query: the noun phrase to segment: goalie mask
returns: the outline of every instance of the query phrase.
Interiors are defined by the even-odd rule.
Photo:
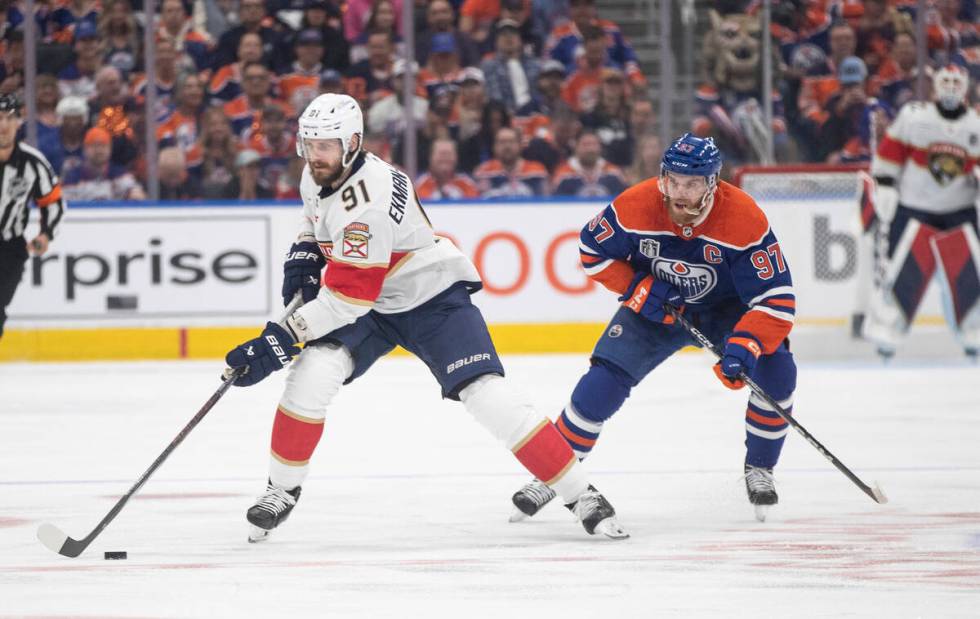
[[[352,97],[343,94],[327,93],[316,97],[307,107],[299,118],[296,145],[298,156],[308,159],[304,141],[308,139],[339,139],[342,147],[341,165],[344,170],[351,165],[361,151],[361,144],[363,140],[363,117],[359,105]],[[351,153],[350,148],[354,134],[359,136],[358,147]]]
[[[939,106],[948,111],[954,110],[964,103],[969,87],[969,78],[965,69],[959,65],[949,64],[935,72],[933,79],[933,86],[935,99]]]
[[[721,155],[712,138],[699,138],[690,133],[686,133],[670,145],[663,155],[659,183],[660,190],[667,198],[671,198],[668,188],[667,173],[673,173],[679,175],[704,177],[706,182],[706,190],[701,199],[699,207],[695,208],[691,205],[683,208],[689,215],[698,215],[713,202],[715,192],[722,163]]]

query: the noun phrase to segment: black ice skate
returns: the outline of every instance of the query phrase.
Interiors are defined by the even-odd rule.
[[[588,534],[593,535],[598,532],[612,539],[627,539],[629,535],[618,522],[615,517],[615,510],[611,505],[591,484],[578,498],[576,502],[565,505],[582,523]]]
[[[271,531],[286,520],[300,497],[301,486],[288,491],[274,485],[269,480],[266,492],[257,498],[256,503],[247,510],[246,518],[251,525],[248,539],[251,544],[267,539]]]
[[[514,494],[512,499],[515,509],[508,521],[517,522],[533,516],[544,506],[556,497],[556,492],[539,479],[534,479]]]
[[[765,521],[770,507],[778,503],[778,496],[775,490],[772,469],[753,466],[745,463],[744,467],[746,487],[750,503],[755,507],[756,519],[761,522]]]

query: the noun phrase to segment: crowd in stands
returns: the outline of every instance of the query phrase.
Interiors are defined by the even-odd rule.
[[[776,138],[777,160],[839,164],[869,161],[875,142],[903,105],[915,98],[917,77],[916,0],[774,0],[771,33],[776,48],[773,132]],[[729,162],[757,162],[760,132],[766,129],[760,117],[761,81],[741,83],[737,58],[707,78],[698,92],[694,132],[718,137]],[[980,74],[980,37],[975,0],[928,0],[925,13],[927,61],[925,87],[930,88],[932,70],[952,62],[967,67],[973,86],[969,101],[975,105],[980,101],[976,88]],[[715,0],[714,7],[722,17],[716,28],[726,41],[735,41],[759,19],[761,0]],[[718,57],[739,56],[734,43],[717,45]],[[746,44],[738,51],[744,57],[751,44]]]
[[[403,0],[160,0],[152,23],[145,18],[142,0],[37,0],[35,25],[40,38],[36,100],[38,145],[61,176],[69,200],[141,200],[147,196],[146,119],[155,119],[160,199],[296,199],[303,166],[295,147],[296,117],[316,95],[341,91],[357,99],[365,112],[365,149],[402,165],[407,113],[415,117],[419,192],[424,199],[481,197],[592,196],[615,194],[656,167],[661,146],[654,134],[655,118],[635,53],[616,25],[600,18],[596,0],[414,0],[415,58],[404,57]],[[0,0],[4,14],[0,91],[23,91],[24,7],[22,0]],[[146,27],[153,28],[155,83],[148,84],[143,45]],[[410,72],[417,85],[411,101],[405,101],[403,85]],[[146,107],[151,87],[156,104]]]
[[[76,200],[139,200],[147,196],[146,121],[155,119],[161,199],[296,199],[303,166],[295,151],[295,118],[317,94],[343,91],[358,100],[365,112],[365,149],[403,165],[407,114],[415,118],[418,192],[423,199],[447,198],[611,195],[659,172],[660,143],[650,90],[633,49],[616,24],[603,18],[597,0],[159,0],[153,21],[146,20],[142,0],[36,0],[35,26],[40,38],[36,101],[38,144],[62,178],[66,197]],[[777,49],[773,124],[779,161],[850,162],[868,160],[875,137],[916,90],[915,0],[773,0],[772,36]],[[707,76],[691,107],[693,132],[716,137],[730,164],[758,162],[762,142],[758,45],[760,0],[714,0],[721,43],[703,58]],[[974,0],[929,0],[927,41],[931,65],[962,62],[976,78],[980,55]],[[24,0],[0,0],[6,20],[0,32],[0,92],[23,92]],[[153,28],[155,84],[147,84],[143,45],[145,27]],[[414,26],[415,59],[404,57],[405,27]],[[415,75],[416,91],[406,102],[402,85],[407,74]],[[413,2],[414,23],[403,24],[403,2]],[[737,48],[739,39],[757,44],[754,58]],[[146,104],[152,87],[156,105],[149,111]]]

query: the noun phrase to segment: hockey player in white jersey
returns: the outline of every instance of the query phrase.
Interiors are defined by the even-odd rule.
[[[934,74],[934,102],[917,102],[906,104],[881,141],[871,166],[871,173],[875,180],[874,207],[881,229],[887,236],[887,253],[880,287],[873,295],[863,329],[864,336],[876,344],[880,355],[887,360],[893,355],[902,336],[908,331],[933,275],[938,270],[948,320],[965,352],[975,359],[980,348],[980,245],[978,241],[977,180],[975,174],[980,156],[980,115],[965,104],[970,81],[967,72],[961,66],[947,65]]]
[[[400,345],[424,361],[441,386],[443,397],[457,400],[538,479],[546,479],[590,533],[600,532],[614,539],[629,537],[616,521],[613,506],[589,483],[585,472],[553,424],[510,387],[480,311],[470,302],[470,295],[482,286],[476,267],[448,240],[435,236],[407,175],[362,149],[363,119],[357,103],[347,95],[325,94],[316,98],[300,116],[297,150],[306,161],[301,183],[303,208],[298,237],[284,263],[283,299],[287,303],[298,293],[305,302],[283,324],[268,323],[261,336],[234,348],[225,359],[231,368],[248,367],[235,383],[239,387],[253,384],[289,365],[286,387],[275,413],[267,490],[247,512],[251,541],[260,541],[287,518],[300,496],[309,460],[321,436],[328,407],[341,386],[359,377],[378,359]]]

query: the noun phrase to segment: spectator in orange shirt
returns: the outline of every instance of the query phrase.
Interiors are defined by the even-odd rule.
[[[896,113],[907,102],[915,99],[917,68],[916,45],[913,35],[906,33],[900,33],[895,37],[890,56],[883,63],[877,75],[872,78],[874,83],[871,90]]]
[[[291,71],[280,77],[279,82],[279,91],[282,97],[293,109],[302,110],[318,93],[320,75],[324,68],[321,59],[323,55],[324,47],[323,37],[319,30],[307,29],[299,33],[295,40],[295,50],[296,60],[292,63]]]
[[[596,105],[598,98],[598,89],[601,79],[602,68],[609,66],[614,66],[608,59],[606,48],[605,35],[601,29],[595,26],[589,26],[584,29],[582,34],[584,38],[584,53],[576,62],[577,69],[566,81],[563,88],[563,99],[573,110],[579,113],[586,113],[591,111]]]
[[[171,113],[157,126],[157,137],[160,147],[176,146],[184,153],[187,166],[196,171],[202,161],[202,151],[198,142],[200,125],[199,121],[204,108],[204,90],[200,79],[195,73],[181,75],[175,90],[175,106]]]
[[[548,171],[540,162],[525,160],[521,156],[520,133],[513,127],[502,127],[495,134],[494,151],[495,158],[485,162],[476,168],[474,175],[483,197],[521,197],[544,196],[548,194]]]
[[[428,171],[420,176],[415,183],[417,194],[422,200],[462,199],[479,197],[480,193],[474,181],[467,175],[457,171],[458,158],[456,144],[452,139],[437,139],[431,145]]]
[[[459,29],[473,39],[479,45],[483,46],[489,35],[493,22],[500,17],[500,0],[464,0],[460,8]]]
[[[246,33],[240,38],[237,53],[237,61],[223,66],[213,73],[208,90],[209,99],[222,103],[230,101],[239,96],[242,91],[242,69],[245,64],[261,62],[262,56],[262,41],[260,35],[253,33]]]
[[[274,105],[267,105],[262,111],[258,128],[247,131],[243,141],[246,149],[251,149],[259,153],[261,173],[259,183],[271,193],[275,193],[279,178],[285,171],[291,159],[297,156],[296,149],[295,133],[287,129],[287,118],[281,107]]]
[[[268,104],[282,106],[287,116],[292,116],[292,110],[280,102],[271,97],[271,78],[270,71],[262,64],[258,62],[252,62],[245,65],[242,71],[243,81],[243,93],[222,107],[231,122],[233,132],[240,137],[244,136],[247,130],[258,125],[262,111]]]

